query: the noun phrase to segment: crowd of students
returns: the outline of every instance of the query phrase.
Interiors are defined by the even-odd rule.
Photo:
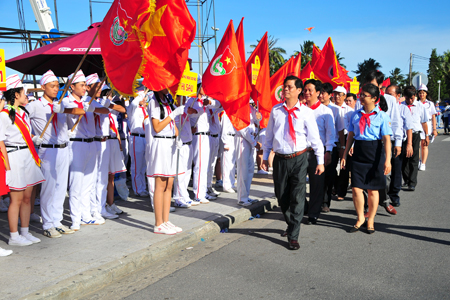
[[[220,196],[219,189],[227,193],[237,193],[238,205],[248,206],[258,201],[250,198],[250,187],[253,177],[256,157],[258,173],[267,174],[273,162],[275,192],[288,224],[286,234],[293,249],[298,246],[299,222],[307,213],[307,224],[315,224],[322,213],[330,213],[331,199],[344,200],[351,179],[358,220],[351,232],[357,231],[368,217],[368,232],[374,232],[374,219],[379,201],[389,213],[395,214],[400,202],[399,193],[403,181],[407,190],[412,191],[416,188],[420,154],[422,158],[420,169],[425,170],[429,135],[437,135],[434,106],[427,98],[426,86],[419,87],[419,94],[411,85],[401,92],[398,86],[388,86],[385,93],[380,88],[385,76],[380,72],[371,72],[358,95],[348,93],[342,86],[333,89],[332,85],[312,79],[304,82],[293,76],[286,78],[283,92],[285,101],[273,108],[267,128],[260,131],[261,116],[251,103],[250,125],[237,132],[219,102],[205,95],[200,84],[198,97],[178,97],[174,100],[168,90],[156,91],[140,90],[137,96],[129,101],[114,95],[95,73],[87,76],[81,71],[68,77],[73,80],[68,95],[58,103],[59,81],[50,69],[40,80],[43,96],[29,103],[23,85],[18,75],[8,76],[0,116],[0,148],[6,170],[0,170],[0,193],[11,199],[7,205],[10,234],[9,245],[26,246],[41,241],[28,231],[33,209],[33,195],[40,183],[40,206],[44,237],[55,238],[74,233],[84,225],[101,225],[108,219],[116,219],[123,212],[114,202],[114,175],[125,171],[130,156],[131,187],[136,196],[150,197],[155,216],[154,233],[171,235],[182,232],[181,228],[170,222],[171,200],[178,207],[185,208],[208,203]],[[288,180],[289,158],[301,158],[298,164],[303,173],[296,173],[296,181]],[[69,191],[71,227],[62,224],[65,196]],[[301,186],[306,182],[307,173],[311,190],[308,203]],[[189,196],[188,185],[192,177],[194,198]],[[368,193],[368,210],[364,210],[364,191]],[[13,251],[0,249],[0,256],[10,255]],[[288,204],[295,198],[297,205]],[[405,101],[400,102],[402,93]]]

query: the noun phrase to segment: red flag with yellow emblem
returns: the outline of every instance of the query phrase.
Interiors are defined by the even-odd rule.
[[[260,123],[260,128],[266,128],[272,107],[279,102],[272,102],[270,95],[270,76],[269,55],[267,31],[256,47],[249,58],[246,64],[247,76],[250,82],[252,90],[250,95],[253,100],[259,104],[259,111],[262,116],[262,120]]]
[[[284,98],[282,94],[283,90],[283,85],[284,79],[288,76],[292,69],[292,65],[294,60],[294,58],[290,58],[276,73],[271,76],[270,81],[270,94],[271,100],[274,105],[280,103],[284,101]]]
[[[299,77],[303,82],[303,83],[310,79],[314,79],[314,75],[312,71],[312,68],[310,64],[312,62],[308,62],[301,71],[300,77]]]
[[[317,61],[312,64],[312,71],[314,72],[314,76],[318,79],[323,82],[328,82],[334,85],[336,84],[339,77],[339,64],[337,60],[333,44],[331,38],[328,39],[322,50],[320,54],[321,54]]]
[[[215,54],[205,72],[202,79],[202,84],[205,94],[220,101],[223,107],[234,127],[238,130],[242,129],[250,124],[249,92],[252,91],[246,75],[244,64],[241,60],[241,56],[235,34],[233,23],[231,20]]]

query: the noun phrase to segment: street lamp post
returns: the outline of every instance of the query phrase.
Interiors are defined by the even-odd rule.
[[[439,84],[438,91],[438,102],[440,102],[440,88],[441,80],[438,80],[437,83]]]
[[[215,44],[215,49],[217,52],[217,30],[218,32],[219,28],[217,28],[213,26],[211,27],[214,32]]]

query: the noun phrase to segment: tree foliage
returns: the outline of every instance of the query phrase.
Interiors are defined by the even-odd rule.
[[[434,101],[438,100],[439,94],[439,85],[438,81],[441,81],[441,91],[446,90],[445,87],[446,84],[444,76],[444,66],[442,57],[437,54],[436,48],[433,48],[431,54],[429,62],[429,66],[427,71],[428,79],[428,84],[427,86],[430,98]]]
[[[356,71],[352,71],[357,75],[357,80],[362,83],[367,75],[371,72],[379,69],[382,67],[381,64],[374,59],[370,58],[361,63],[358,63]]]
[[[285,62],[285,58],[284,60],[283,54],[286,54],[286,50],[280,47],[275,46],[278,41],[278,39],[274,38],[275,37],[269,35],[268,38],[269,57],[270,75],[273,75]],[[249,46],[252,48],[256,48],[257,45],[251,45]],[[257,44],[261,41],[257,40]]]
[[[397,67],[390,71],[390,76],[389,76],[391,83],[391,84],[396,85],[403,85],[403,84],[405,80],[405,75],[401,74],[401,69]]]

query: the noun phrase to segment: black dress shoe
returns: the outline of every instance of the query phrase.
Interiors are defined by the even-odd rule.
[[[292,250],[296,250],[300,249],[300,246],[297,240],[290,240],[289,243],[289,248]]]
[[[309,217],[306,223],[307,225],[316,224],[317,224],[317,219],[319,218],[315,217]]]
[[[359,231],[360,229],[360,227],[359,227],[355,225],[349,229],[348,232],[349,233],[354,233]]]
[[[408,186],[407,191],[415,191],[415,187],[413,186]]]
[[[284,231],[282,231],[284,232],[279,235],[282,237],[286,237],[288,234],[287,229]]]
[[[374,227],[367,227],[367,233],[369,234],[373,234],[375,231]]]

